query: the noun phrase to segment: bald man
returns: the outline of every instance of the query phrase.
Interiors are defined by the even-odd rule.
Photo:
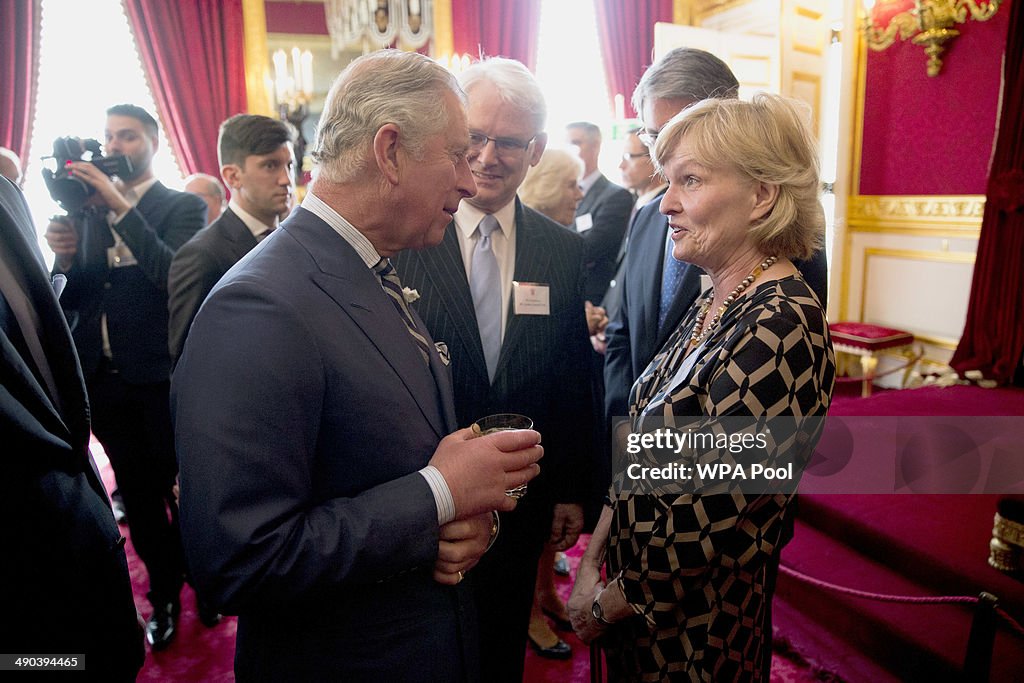
[[[0,175],[7,178],[20,187],[22,178],[21,171],[22,166],[21,161],[18,155],[8,148],[0,147]]]
[[[211,175],[203,173],[197,173],[189,176],[185,181],[184,191],[201,197],[207,205],[207,224],[214,222],[225,211],[226,197],[225,190],[219,179]]]

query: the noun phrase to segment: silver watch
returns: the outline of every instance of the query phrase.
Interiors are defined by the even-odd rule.
[[[603,609],[599,601],[600,592],[593,602],[591,608],[592,615],[598,623],[608,626],[613,624],[605,618]]]

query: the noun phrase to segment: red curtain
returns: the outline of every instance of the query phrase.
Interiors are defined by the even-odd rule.
[[[625,113],[628,118],[636,117],[630,102],[632,93],[646,67],[651,63],[654,44],[653,31],[655,22],[671,22],[673,17],[673,0],[594,0],[598,31],[609,92],[609,101],[613,103],[615,94],[622,94],[625,101]]]
[[[26,163],[31,130],[34,117],[35,93],[38,74],[40,12],[40,0],[3,0],[0,4],[0,81],[3,85],[0,89],[0,146],[9,148],[21,157],[23,165]]]
[[[1011,381],[1024,353],[1024,220],[1024,29],[1024,2],[1010,2],[1009,32],[1005,54],[1002,102],[999,126],[987,188],[986,200],[964,334],[950,363],[961,374],[968,370],[980,370],[987,377],[1004,384]]]
[[[203,172],[218,176],[217,137],[220,123],[230,116],[247,110],[244,61],[242,0],[185,0],[174,2],[163,0],[123,0],[149,82],[168,137],[185,174]]]
[[[512,58],[524,63],[529,70],[535,70],[540,14],[540,0],[452,0],[453,48],[458,53],[467,53],[474,59],[479,56],[499,56]]]

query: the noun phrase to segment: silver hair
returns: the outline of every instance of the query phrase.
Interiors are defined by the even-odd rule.
[[[694,102],[710,98],[738,98],[739,83],[729,67],[722,60],[708,52],[693,48],[676,48],[665,54],[661,59],[646,70],[632,95],[632,105],[638,116],[642,117],[644,104],[649,100],[686,100]]]
[[[491,56],[473,64],[460,75],[459,81],[463,89],[468,93],[477,82],[488,81],[496,87],[502,101],[512,107],[528,113],[531,117],[535,133],[544,132],[547,112],[544,96],[535,78],[523,64],[515,60]]]
[[[319,123],[311,156],[318,163],[318,175],[331,182],[347,182],[353,179],[368,161],[373,138],[381,127],[390,123],[399,127],[402,144],[415,159],[420,159],[427,140],[445,130],[449,123],[447,102],[444,93],[451,92],[465,105],[465,94],[452,74],[431,59],[421,54],[396,50],[381,50],[358,58],[349,64],[335,80],[327,96]]]

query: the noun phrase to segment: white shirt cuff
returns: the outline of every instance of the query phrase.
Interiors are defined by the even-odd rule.
[[[438,523],[441,526],[455,519],[455,510],[454,501],[446,481],[438,469],[433,466],[429,465],[418,471],[427,482],[434,497],[437,509]]]

